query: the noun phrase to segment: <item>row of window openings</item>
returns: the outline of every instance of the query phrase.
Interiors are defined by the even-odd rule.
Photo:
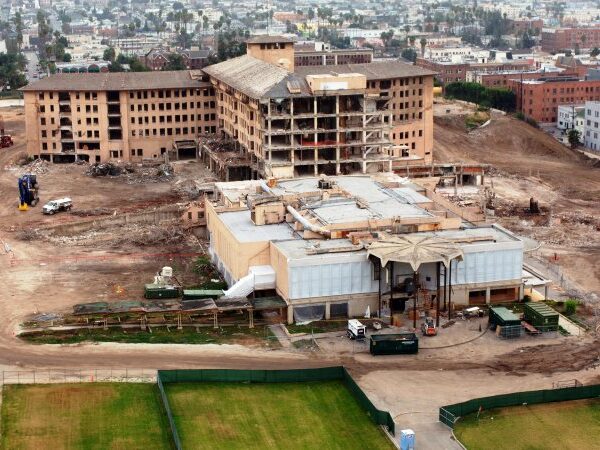
[[[131,130],[131,136],[134,137],[165,136],[194,134],[196,131],[196,127],[184,127],[182,128],[159,128],[135,130]],[[216,126],[205,126],[204,129],[204,133],[211,134],[216,133]],[[202,133],[202,128],[198,126],[198,133]]]
[[[98,113],[98,105],[85,105],[85,111],[88,113],[92,112],[94,113]],[[41,113],[45,113],[46,111],[45,105],[40,105],[39,108],[39,112]],[[50,113],[55,111],[54,105],[49,105],[49,109]],[[77,104],[76,109],[77,112],[81,112],[81,106]],[[68,111],[60,111],[63,112],[70,112],[70,107],[68,107]]]
[[[99,130],[87,130],[85,135],[89,138],[99,138]],[[47,130],[41,130],[41,137],[43,138],[47,138],[48,134]],[[54,137],[59,134],[59,130],[51,130],[51,136]],[[75,134],[79,137],[83,137],[83,131],[79,131]]]
[[[140,99],[156,98],[187,97],[189,90],[183,89],[181,90],[172,90],[146,91],[130,92],[129,94],[130,100],[135,98]],[[195,91],[196,95],[213,96],[214,92],[212,88],[207,89],[196,89]],[[86,92],[84,95],[85,100],[97,100],[98,96],[98,92]],[[40,100],[45,100],[45,92],[40,92],[38,96]],[[49,100],[54,98],[54,93],[49,91],[48,96]],[[80,92],[75,92],[75,99],[80,99]],[[189,93],[190,97],[194,94],[194,90],[190,89]]]
[[[83,97],[87,100],[97,100],[97,92],[86,92]],[[44,100],[45,98],[45,94],[44,92],[40,92],[38,96],[40,100]],[[48,94],[48,98],[51,99],[54,97],[53,92],[49,92]],[[75,93],[75,97],[76,99],[80,99],[80,93],[76,92],[78,93]]]
[[[410,114],[406,113],[408,114],[403,114],[393,115],[392,120],[395,121],[404,121],[409,120],[410,116]],[[419,114],[413,113],[412,114],[412,119],[422,119],[422,112],[417,113]]]
[[[392,91],[392,97],[396,97],[396,94],[399,93],[399,96],[400,98],[405,97],[409,97],[410,95],[410,91],[408,90],[404,90],[406,91]],[[417,90],[413,89],[412,91],[412,95],[414,96],[417,95]],[[421,96],[423,91],[421,90],[423,89],[418,89],[418,95]]]
[[[100,120],[96,117],[87,117],[86,120],[86,125],[98,125]],[[45,117],[40,117],[40,122],[41,126],[45,126],[47,123],[47,121]],[[50,125],[54,125],[55,121],[54,117],[50,117]],[[78,119],[76,124],[81,125],[82,124],[82,120]],[[66,126],[70,126],[70,122],[69,124],[66,124]]]
[[[187,90],[185,89],[179,90],[174,90],[145,91],[129,92],[129,98],[132,99],[137,98],[137,99],[160,98],[169,98],[174,97],[176,98],[181,97],[185,98],[185,97],[194,95],[194,90],[191,89]],[[214,95],[214,90],[211,88],[207,89],[196,89],[195,92],[196,95],[210,96]]]
[[[409,133],[407,130],[406,132],[392,133],[392,139],[408,139],[409,137]],[[418,130],[418,137],[422,137],[423,135],[423,130]],[[412,129],[412,137],[416,137],[416,131]]]
[[[178,110],[180,109],[185,110],[189,109],[193,109],[195,104],[197,109],[203,108],[207,109],[216,107],[216,103],[213,101],[208,102],[189,102],[188,106],[188,102],[176,103],[158,103],[158,111],[171,110]],[[153,111],[157,110],[155,102],[151,104],[137,104],[137,111],[147,111],[151,110]],[[130,111],[132,112],[136,111],[136,105],[132,104],[130,106]]]
[[[188,116],[186,113],[185,115],[165,116],[158,116],[158,121],[159,123],[184,122],[188,122]],[[151,119],[147,116],[143,117],[137,117],[137,124],[141,125],[143,124],[156,123],[157,121],[156,116],[152,116]],[[212,121],[216,120],[216,114],[204,114],[204,121]],[[189,115],[189,120],[194,120],[194,118],[198,121],[202,120],[202,115],[199,114],[195,116],[193,115]],[[136,124],[136,118],[132,116],[131,120],[131,124]]]
[[[401,109],[405,109],[410,107],[410,102],[406,102],[402,103],[403,102],[399,103],[392,103],[391,105],[391,109],[394,110]],[[418,104],[418,108],[423,106],[423,104],[422,100],[419,100]],[[412,107],[416,107],[417,105],[416,101],[412,101]]]

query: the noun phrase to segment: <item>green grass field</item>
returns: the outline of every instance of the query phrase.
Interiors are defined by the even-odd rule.
[[[504,408],[482,412],[479,421],[474,413],[457,421],[454,432],[458,439],[470,450],[494,450],[508,448],[515,450],[549,450],[554,449],[567,450],[600,448],[600,400],[596,399]]]
[[[154,384],[99,383],[95,384],[4,385],[1,411],[2,449],[10,450],[25,449],[103,449],[171,449],[167,418],[163,415],[158,390]]]
[[[382,450],[394,448],[379,428],[373,423],[340,381],[320,382],[255,384],[231,383],[187,383],[166,385],[166,390],[184,449],[283,449],[287,450],[304,449],[372,449]]]

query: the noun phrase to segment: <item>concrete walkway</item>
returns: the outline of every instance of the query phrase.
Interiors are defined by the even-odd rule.
[[[292,344],[290,339],[284,330],[283,325],[279,324],[269,325],[269,329],[276,337],[283,348],[291,348]]]

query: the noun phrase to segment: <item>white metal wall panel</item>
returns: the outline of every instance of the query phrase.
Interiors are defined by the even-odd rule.
[[[299,266],[289,267],[289,293],[290,299],[333,296],[377,292],[378,288],[377,281],[373,280],[372,266],[369,261],[335,264],[325,264],[317,266]]]

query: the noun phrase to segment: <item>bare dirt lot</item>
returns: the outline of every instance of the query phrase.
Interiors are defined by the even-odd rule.
[[[470,111],[468,107],[445,103],[442,99],[436,106],[434,121],[434,158],[440,162],[478,162],[492,165],[492,175],[487,177],[487,184],[493,188],[496,195],[496,212],[501,224],[520,234],[534,238],[542,244],[539,254],[544,258],[552,258],[566,276],[573,280],[583,292],[600,294],[600,266],[595,263],[600,256],[600,161],[566,147],[544,132],[512,117],[493,112],[491,122],[488,126],[468,132],[465,125],[465,118]],[[544,216],[531,216],[525,211],[532,197],[539,202]]]
[[[380,407],[392,410],[402,428],[412,426],[420,433],[431,432],[430,445],[419,444],[423,448],[453,448],[447,432],[437,427],[437,407],[457,400],[518,389],[549,387],[554,379],[577,378],[584,382],[599,381],[598,342],[592,337],[580,338],[526,339],[503,341],[489,333],[467,344],[421,351],[418,355],[374,358],[365,353],[305,352],[244,347],[237,345],[88,344],[66,345],[30,345],[14,337],[21,323],[36,312],[68,312],[75,303],[141,298],[143,286],[161,266],[170,265],[185,282],[193,282],[189,256],[177,257],[172,254],[191,254],[203,251],[203,242],[188,234],[174,242],[158,240],[143,246],[138,236],[151,231],[146,227],[118,227],[49,237],[29,233],[24,239],[24,230],[48,227],[58,223],[66,225],[126,212],[146,211],[188,200],[176,187],[181,181],[211,177],[200,163],[174,163],[175,175],[172,179],[130,184],[125,178],[89,177],[83,165],[45,166],[39,169],[41,202],[68,194],[74,201],[74,212],[43,217],[39,205],[24,213],[17,210],[17,176],[27,169],[17,165],[24,156],[24,133],[22,109],[1,109],[8,132],[14,136],[16,146],[0,151],[0,271],[4,288],[0,297],[0,369],[57,368],[197,368],[201,367],[270,368],[316,367],[343,363],[350,368]],[[511,119],[494,115],[490,128],[467,134],[461,117],[436,118],[435,149],[438,160],[490,162],[499,168],[492,178],[500,205],[525,207],[533,194],[543,206],[551,205],[557,215],[575,210],[598,216],[599,172],[584,157],[544,138],[543,134]],[[546,245],[549,252],[560,252],[560,263],[582,285],[592,290],[599,277],[597,231],[585,241],[579,240],[577,248],[563,244]],[[475,329],[442,330],[441,334],[423,346],[442,346],[446,336],[479,334]],[[99,216],[82,217],[77,211],[95,211]],[[517,225],[529,219],[518,216],[515,220]],[[543,228],[525,223],[522,228]],[[502,218],[511,227],[511,217]]]

